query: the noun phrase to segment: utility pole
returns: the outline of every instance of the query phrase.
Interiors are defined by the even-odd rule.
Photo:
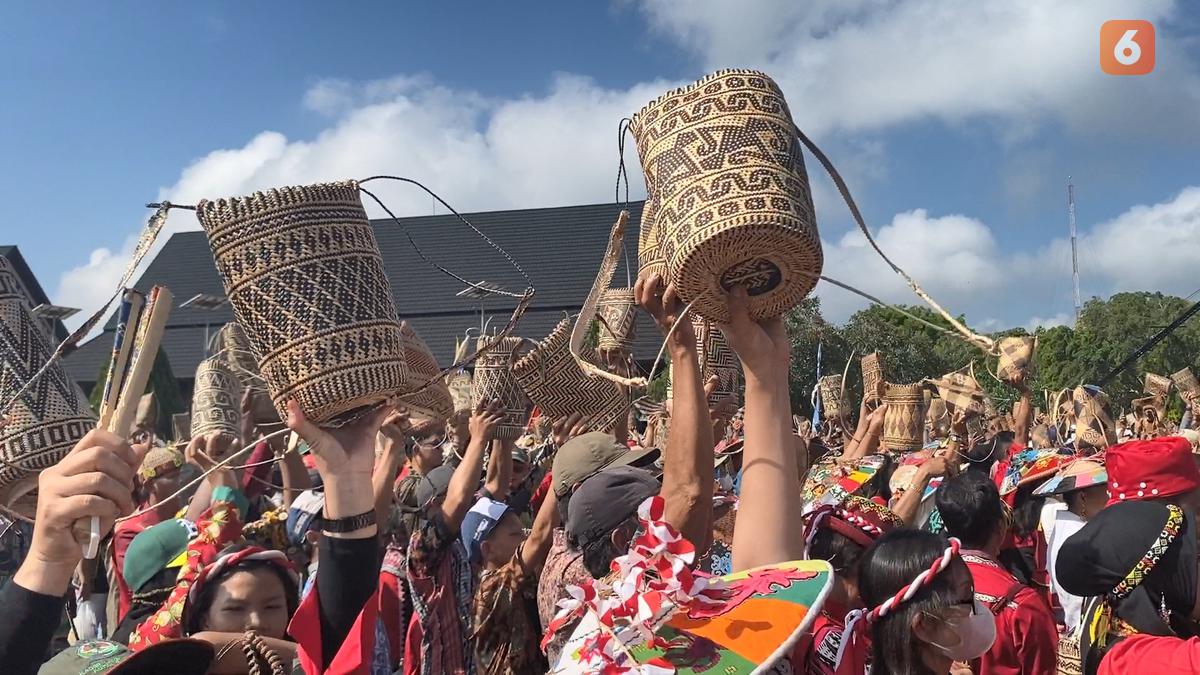
[[[1070,176],[1068,176],[1068,220],[1071,246],[1072,266],[1073,294],[1076,324],[1078,323],[1081,313],[1081,299],[1077,250],[1077,240],[1076,217],[1073,183]]]

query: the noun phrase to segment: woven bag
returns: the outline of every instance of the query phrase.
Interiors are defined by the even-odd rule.
[[[998,352],[997,379],[1007,383],[1011,384],[1022,378],[1027,379],[1032,375],[1034,363],[1033,359],[1037,342],[1036,336],[1012,336],[999,339],[996,344]]]
[[[1110,400],[1102,390],[1093,386],[1078,386],[1072,393],[1072,405],[1076,428],[1076,436],[1082,444],[1102,449],[1114,444],[1116,440],[1115,420],[1112,413]]]
[[[275,407],[282,412],[288,399],[296,398],[308,419],[316,423],[330,422],[347,413],[385,399],[403,390],[406,380],[403,343],[396,307],[373,231],[361,203],[355,181],[273,189],[243,197],[199,202],[197,216],[207,235],[222,282],[239,324],[245,329]]]
[[[647,197],[642,208],[639,232],[638,253],[639,277],[648,278],[655,274],[666,276],[666,263],[660,243],[659,230],[655,220],[655,215],[658,211],[656,194],[651,185],[651,177],[647,176]]]
[[[608,352],[620,352],[631,353],[634,338],[637,307],[632,288],[610,288],[603,291],[597,304],[597,316],[599,320],[598,349],[601,353]]]
[[[1169,394],[1172,383],[1171,378],[1153,373],[1145,373],[1144,386],[1143,391],[1152,396],[1160,396],[1165,399]]]
[[[587,377],[570,353],[569,344],[572,321],[564,318],[549,335],[513,364],[512,370],[513,376],[521,389],[532,403],[547,417],[554,419],[577,413],[592,417],[594,427],[601,430],[612,430],[628,413],[628,401],[617,384],[608,380]],[[585,348],[584,357],[593,360],[591,350]]]
[[[824,416],[831,419],[840,417],[843,408],[842,393],[842,375],[830,375],[821,378],[818,382],[820,396]]]
[[[229,366],[223,359],[209,358],[199,364],[196,371],[191,410],[190,437],[196,437],[213,432],[221,432],[237,438],[241,437],[241,402],[243,389],[234,369]]]
[[[23,495],[32,501],[38,473],[60,461],[82,437],[96,425],[96,419],[84,394],[70,378],[61,365],[56,363],[50,367],[32,388],[14,402],[4,414],[8,422],[0,428],[0,503],[10,505]],[[0,400],[8,401],[49,360],[54,350],[41,323],[31,316],[23,296],[12,291],[20,287],[0,281]],[[16,278],[4,258],[0,258],[0,280],[9,274]]]
[[[736,400],[741,390],[741,362],[728,344],[723,333],[714,324],[693,313],[691,318],[697,341],[698,355],[701,367],[701,384],[705,383],[711,377],[715,375],[719,380],[708,400],[710,407],[716,406],[724,399],[732,397]]]
[[[1056,671],[1058,675],[1083,675],[1080,645],[1080,633],[1082,627],[1078,627],[1073,631],[1060,637],[1057,648]]]
[[[944,400],[951,413],[958,413],[985,414],[985,395],[977,380],[969,374],[960,370],[949,373],[940,378],[930,380],[938,392],[939,397]]]
[[[258,367],[257,359],[244,329],[236,322],[226,323],[219,332],[220,355],[233,370],[241,383],[244,391],[250,391],[252,412],[256,426],[260,427],[263,432],[270,432],[283,426],[282,418],[272,402]]]
[[[473,383],[473,394],[472,407],[477,406],[482,400],[497,400],[502,403],[505,420],[498,426],[495,437],[499,439],[517,439],[523,431],[526,421],[527,399],[514,378],[512,369],[516,356],[516,351],[526,341],[522,338],[509,336],[501,339],[490,349],[482,354],[476,362]],[[494,338],[480,337],[478,345],[483,347]]]
[[[403,392],[399,397],[401,404],[415,415],[442,422],[452,416],[455,406],[449,388],[441,376],[441,370],[435,357],[427,345],[405,320],[401,325],[402,338],[404,342],[404,355],[408,376]]]
[[[1189,401],[1200,399],[1200,384],[1190,368],[1186,367],[1170,376],[1172,380],[1184,401]]]
[[[866,402],[874,404],[882,399],[885,376],[882,358],[878,352],[873,352],[862,357],[861,364],[863,383],[863,395]]]
[[[753,70],[727,70],[714,73],[689,86],[665,93],[633,115],[629,128],[634,136],[647,184],[648,202],[652,202],[651,229],[667,267],[667,278],[685,302],[695,302],[695,312],[717,322],[729,321],[722,290],[738,283],[748,288],[751,315],[757,319],[777,316],[793,307],[815,287],[824,262],[812,204],[811,193],[797,132],[781,90],[769,76]]]
[[[898,452],[908,452],[920,450],[923,446],[925,413],[924,408],[924,387],[922,383],[904,384],[892,384],[888,383],[884,399],[887,406],[884,416],[881,441],[884,448]]]

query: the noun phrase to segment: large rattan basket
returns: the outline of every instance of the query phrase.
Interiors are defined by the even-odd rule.
[[[373,404],[404,390],[406,372],[400,323],[377,243],[354,181],[266,190],[250,196],[199,202],[197,214],[206,233],[229,301],[259,360],[259,367],[276,408],[282,411],[288,399],[296,398],[308,419],[318,423],[329,422],[359,408]]]
[[[0,428],[0,503],[8,505],[21,496],[18,491],[31,499],[36,486],[36,477],[42,470],[55,464],[96,424],[96,419],[83,393],[59,364],[55,364],[23,395],[14,401],[9,409],[0,413],[8,422]],[[0,257],[0,401],[8,401],[49,360],[54,349],[41,322],[32,317],[24,297],[15,281],[16,276],[5,258]]]
[[[667,276],[685,302],[694,302],[697,313],[718,323],[729,320],[723,291],[736,283],[748,287],[751,313],[756,319],[777,316],[792,308],[814,288],[822,269],[823,257],[812,204],[811,192],[796,129],[781,91],[769,76],[753,70],[725,70],[658,97],[633,116],[630,129],[636,141],[647,185],[649,215],[642,218],[642,272],[657,259],[665,261]]]
[[[925,415],[924,407],[925,403],[923,383],[905,384],[892,384],[888,383],[884,399],[887,406],[884,416],[881,441],[884,448],[898,452],[911,452],[922,449]]]
[[[863,382],[863,396],[866,401],[873,404],[879,402],[883,394],[886,378],[882,357],[879,352],[873,352],[862,357],[860,362]]]
[[[455,407],[449,388],[441,376],[441,370],[435,357],[427,345],[406,320],[401,326],[408,377],[404,392],[399,398],[400,403],[417,415],[439,421],[444,421],[453,415]]]
[[[572,324],[570,320],[564,318],[555,328],[550,335],[517,361],[512,368],[514,378],[527,397],[545,415],[552,419],[561,418],[577,412],[591,417],[595,429],[610,431],[628,413],[628,400],[615,382],[599,378],[589,378],[579,366],[570,352],[569,341]],[[583,351],[584,359],[593,360],[594,355],[585,347]]]
[[[483,353],[476,361],[473,382],[473,401],[476,406],[483,400],[497,400],[502,402],[505,418],[496,431],[496,439],[517,439],[523,431],[527,414],[527,399],[513,376],[513,364],[517,351],[525,341],[522,337],[502,337],[494,346]],[[481,349],[494,338],[480,337],[478,345]]]
[[[830,375],[821,378],[818,382],[820,398],[824,416],[828,419],[839,419],[843,409],[842,392],[842,375]]]
[[[243,388],[234,369],[229,366],[223,359],[209,358],[199,364],[196,371],[190,418],[190,437],[195,437],[212,432],[221,432],[237,438],[241,437],[241,403]]]
[[[1186,367],[1172,374],[1171,378],[1182,398],[1186,401],[1191,401],[1200,398],[1200,382],[1193,373],[1190,368]]]

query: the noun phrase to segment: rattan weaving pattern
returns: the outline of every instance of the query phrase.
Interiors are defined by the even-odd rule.
[[[597,315],[599,319],[598,348],[600,352],[621,351],[630,352],[635,335],[635,325],[637,308],[632,288],[610,288],[603,291],[597,304]]]
[[[589,378],[578,365],[568,348],[572,324],[570,320],[564,318],[545,339],[512,366],[513,376],[524,393],[550,420],[578,413],[592,417],[594,429],[611,430],[627,414],[628,402],[617,383],[599,378]],[[594,354],[585,347],[582,352],[585,359],[594,360]]]
[[[212,432],[222,432],[237,438],[241,437],[241,401],[243,389],[235,371],[223,359],[209,358],[199,364],[196,371],[191,410],[190,437],[195,437]]]
[[[473,401],[476,406],[484,400],[497,400],[502,402],[505,418],[496,430],[496,439],[517,439],[525,427],[527,402],[525,395],[514,378],[512,368],[515,351],[526,341],[518,337],[505,337],[500,340],[490,349],[481,355],[475,364],[473,383]],[[479,338],[479,347],[485,346],[492,337]]]
[[[666,261],[667,275],[685,302],[696,301],[695,312],[716,321],[728,321],[728,311],[721,291],[735,284],[745,285],[751,297],[749,310],[755,319],[781,315],[813,290],[822,269],[823,259],[801,147],[788,107],[778,86],[766,74],[745,69],[716,72],[691,85],[660,96],[634,115],[630,124],[647,183],[648,201],[653,201],[650,232],[642,237],[656,237],[659,250],[649,249],[641,258],[660,257]]]
[[[449,418],[454,412],[454,405],[449,388],[440,376],[441,370],[435,357],[427,345],[406,321],[401,323],[401,328],[408,378],[403,392],[399,397],[400,402],[412,412],[431,419],[443,421]]]
[[[399,319],[372,228],[367,220],[354,181],[274,189],[244,197],[201,202],[196,210],[207,235],[227,295],[259,361],[260,370],[277,410],[290,398],[296,398],[309,419],[321,424],[362,406],[372,404],[404,390],[406,371]]]
[[[925,401],[922,383],[904,384],[892,384],[888,383],[884,400],[888,407],[885,411],[881,438],[882,444],[886,449],[902,452],[916,451],[922,449],[925,414],[924,407]]]

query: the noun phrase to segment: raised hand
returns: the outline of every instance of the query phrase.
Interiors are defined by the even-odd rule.
[[[491,441],[498,427],[503,421],[505,416],[503,402],[496,400],[481,401],[476,407],[469,421],[469,428],[470,436],[473,443],[477,439],[484,441]]]
[[[685,307],[678,297],[675,287],[671,285],[664,286],[662,275],[655,274],[645,278],[639,278],[635,284],[634,293],[637,303],[652,317],[656,324],[672,346],[694,348],[696,343],[695,333],[688,324],[679,321],[684,312]],[[678,322],[680,327],[671,332],[671,328]]]
[[[736,285],[727,295],[730,323],[720,326],[731,349],[738,355],[748,375],[758,379],[769,381],[787,377],[790,358],[790,343],[782,319],[778,318],[756,321],[750,317],[748,296],[744,287]]]

